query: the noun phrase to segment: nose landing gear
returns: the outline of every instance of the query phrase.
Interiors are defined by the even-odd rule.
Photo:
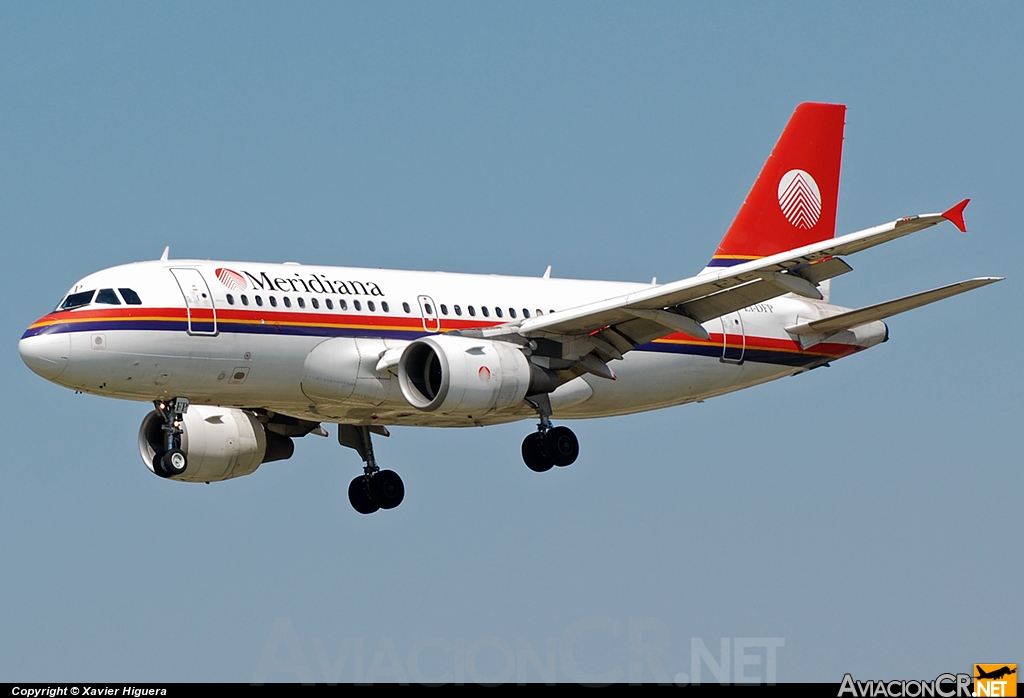
[[[374,457],[370,433],[375,432],[384,436],[389,435],[385,427],[358,426],[339,424],[338,439],[340,444],[356,450],[364,462],[364,473],[351,481],[348,491],[350,502],[354,509],[361,514],[371,514],[380,509],[391,509],[397,507],[404,498],[404,483],[396,472],[389,470],[380,470]]]
[[[565,467],[575,462],[579,454],[579,442],[573,431],[563,426],[553,427],[550,421],[551,409],[549,397],[545,394],[529,399],[541,416],[537,432],[528,435],[523,441],[521,450],[523,459],[528,468],[536,472],[545,472],[555,466]]]
[[[189,404],[188,398],[177,397],[167,401],[159,400],[153,401],[157,411],[165,421],[161,428],[163,432],[163,450],[155,452],[153,462],[154,472],[161,477],[168,478],[183,474],[187,468],[188,463],[186,454],[182,449],[182,432],[181,425]]]

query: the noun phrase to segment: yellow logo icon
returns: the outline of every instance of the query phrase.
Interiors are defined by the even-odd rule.
[[[974,664],[974,678],[975,684],[974,697],[1017,697],[1017,664]]]

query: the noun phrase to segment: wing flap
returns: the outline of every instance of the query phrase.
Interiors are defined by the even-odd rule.
[[[699,322],[704,322],[736,311],[754,304],[766,301],[788,292],[775,285],[762,280],[758,280],[741,286],[709,295],[703,298],[683,304],[678,308]]]
[[[791,273],[797,273],[812,284],[816,285],[824,281],[841,275],[849,272],[853,270],[846,262],[836,256],[807,266],[791,270]]]
[[[787,332],[797,335],[828,335],[889,317],[1002,280],[1002,277],[979,277],[882,303],[846,312],[823,319],[799,324],[785,328]]]

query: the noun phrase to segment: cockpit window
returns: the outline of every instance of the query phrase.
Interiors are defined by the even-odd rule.
[[[142,302],[138,294],[132,288],[119,288],[118,290],[127,305],[142,305]]]
[[[92,300],[95,289],[87,291],[71,294],[62,302],[58,308],[60,310],[68,310],[81,307],[89,304]]]
[[[109,289],[101,289],[97,294],[95,301],[96,303],[114,305],[120,305],[121,303],[113,289],[107,288]]]

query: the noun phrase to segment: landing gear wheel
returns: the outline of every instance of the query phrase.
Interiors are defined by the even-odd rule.
[[[167,473],[167,477],[171,477],[183,474],[187,467],[187,458],[185,454],[181,449],[175,448],[163,454],[160,460],[163,470]]]
[[[548,460],[557,466],[567,466],[575,462],[579,454],[579,444],[576,436],[569,428],[562,426],[551,428],[543,437],[543,451]]]
[[[348,492],[350,503],[357,512],[363,514],[371,514],[375,512],[380,508],[378,504],[373,501],[368,490],[366,476],[361,475],[352,480],[349,487]]]
[[[154,454],[153,461],[153,470],[156,475],[163,478],[167,478],[170,477],[170,473],[166,470],[162,461],[165,452],[159,451]]]
[[[391,509],[397,507],[402,501],[404,497],[404,483],[396,472],[389,470],[378,471],[369,481],[369,492],[374,502],[382,509]]]
[[[537,432],[528,435],[524,440],[522,444],[522,456],[524,461],[528,468],[535,472],[545,472],[551,469],[554,464],[545,454],[543,444],[543,434]]]

